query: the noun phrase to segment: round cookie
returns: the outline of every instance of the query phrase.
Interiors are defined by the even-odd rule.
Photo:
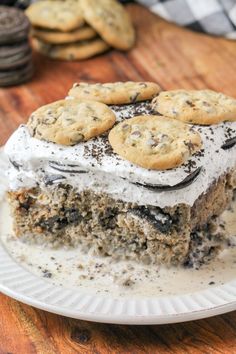
[[[23,40],[27,38],[30,26],[29,20],[28,20],[23,11],[16,8],[4,6],[0,6],[0,44],[11,43],[15,43]]]
[[[53,44],[57,44],[72,43],[76,41],[87,40],[96,37],[97,34],[95,30],[88,26],[84,26],[82,27],[70,32],[66,32],[48,31],[43,29],[35,28],[32,31],[32,35],[35,37],[40,39],[45,42]]]
[[[74,43],[69,44],[53,45],[42,41],[36,38],[34,38],[32,42],[35,49],[42,54],[47,56],[53,59],[66,60],[70,61],[75,60],[81,60],[89,58],[101,53],[109,49],[109,47],[102,39],[98,39],[87,41],[82,41]]]
[[[110,109],[110,108],[103,104],[98,102],[84,102],[77,100],[60,100],[41,107],[32,114],[27,125],[32,136],[38,139],[52,142],[63,145],[74,145],[83,141],[89,140],[91,138],[100,135],[109,129],[114,125],[116,118],[114,114]]]
[[[16,69],[12,70],[8,70],[0,71],[0,87],[4,87],[22,84],[23,83],[29,80],[33,75],[33,66],[31,62],[30,62],[25,65]]]
[[[129,15],[124,8],[118,1],[114,0],[80,0],[80,5],[83,11],[83,14],[86,21],[88,23],[95,29],[106,42],[113,47],[123,50],[127,50],[133,47],[135,40],[135,32],[131,21]]]
[[[11,57],[19,54],[23,52],[27,52],[28,51],[30,47],[28,42],[26,41],[22,41],[24,42],[21,42],[13,44],[9,44],[1,45],[0,48],[0,61],[3,59]]]
[[[196,132],[192,131],[188,125],[173,119],[165,117],[152,115],[142,115],[124,121],[115,126],[109,133],[109,141],[114,151],[121,156],[131,162],[148,169],[162,170],[174,168],[182,164],[195,152],[200,149],[202,144],[200,135]]]
[[[68,95],[73,98],[82,99],[92,100],[102,102],[109,105],[115,105],[133,103],[140,101],[149,100],[156,96],[160,91],[160,87],[156,83],[150,82],[135,82],[129,81],[127,82],[105,83],[104,84],[98,83],[97,84],[79,83],[74,84]]]
[[[26,64],[32,60],[32,52],[30,48],[30,47],[27,48],[29,49],[15,54],[8,57],[0,58],[0,70],[6,70],[13,69],[17,68]]]
[[[166,116],[194,124],[207,125],[219,123],[223,121],[236,121],[236,99],[230,97],[220,93],[210,90],[174,90],[172,91],[162,91],[152,102],[152,107],[154,111]]]
[[[30,21],[33,25],[45,28],[58,30],[67,32],[75,29],[76,28],[80,27],[84,24],[84,20],[82,14],[81,8],[78,0],[69,0],[65,1],[61,0],[52,0],[54,1],[46,0],[42,0],[32,4],[27,8],[26,13]]]

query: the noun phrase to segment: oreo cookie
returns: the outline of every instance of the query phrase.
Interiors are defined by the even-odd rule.
[[[28,39],[30,24],[28,19],[22,10],[5,6],[0,6],[0,85],[2,87],[20,84],[30,79],[33,73],[32,58],[32,51]]]
[[[32,60],[32,52],[29,46],[28,49],[28,50],[20,52],[16,54],[4,58],[0,58],[0,70],[5,70],[14,69],[24,65],[25,64]]]
[[[0,44],[11,43],[15,43],[23,40],[28,38],[28,35],[30,27],[30,23],[28,19],[22,10],[16,8],[4,6],[0,6]]]
[[[27,81],[32,77],[33,73],[33,66],[31,62],[27,63],[27,64],[17,68],[13,70],[8,70],[0,71],[0,86],[3,87],[18,85],[23,83]]]
[[[19,54],[19,53],[28,51],[30,47],[28,41],[23,41],[21,42],[12,44],[8,44],[0,45],[0,60]]]

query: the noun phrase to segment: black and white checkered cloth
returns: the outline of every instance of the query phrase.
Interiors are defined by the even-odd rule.
[[[167,20],[175,23],[181,26],[184,26],[193,30],[219,36],[224,36],[230,39],[236,39],[236,0],[135,0],[137,2],[149,8],[153,12]],[[30,3],[38,0],[15,0],[21,7]],[[134,0],[119,0],[124,3],[129,2],[133,2]]]
[[[135,0],[148,8],[152,11],[167,20],[194,30],[220,36],[224,36],[231,39],[236,39],[236,0]]]

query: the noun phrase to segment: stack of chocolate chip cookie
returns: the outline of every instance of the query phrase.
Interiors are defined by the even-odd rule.
[[[0,6],[0,87],[8,86],[20,84],[28,80],[32,77],[33,70],[31,49],[28,40],[28,35],[30,27],[30,24],[27,18],[21,10],[15,8],[4,6]]]
[[[135,34],[134,29],[128,14],[122,5],[116,0],[43,0],[32,4],[25,12],[33,26],[32,34],[34,48],[41,53],[54,59],[69,60],[82,60],[94,56],[107,50],[112,47],[122,50],[129,50],[134,45],[135,39]]]

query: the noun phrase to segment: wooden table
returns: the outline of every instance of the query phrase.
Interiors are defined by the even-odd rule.
[[[231,42],[223,39],[210,37],[190,32],[165,22],[138,5],[129,5],[129,10],[137,27],[138,39],[136,47],[128,53],[122,53],[115,50],[96,58],[78,63],[68,63],[52,61],[35,54],[35,61],[36,73],[34,79],[26,85],[0,90],[0,144],[4,144],[9,136],[19,124],[26,121],[30,113],[39,106],[64,97],[74,81],[79,80],[101,82],[123,80],[152,80],[158,82],[164,89],[187,88],[211,88],[236,97],[235,73],[236,69],[236,42]],[[204,320],[174,325],[152,326],[124,326],[99,324],[70,319],[41,311],[22,304],[0,294],[0,354],[57,353],[65,354],[76,353],[130,353],[134,354],[143,353],[157,354],[166,353],[236,353],[236,312]]]

